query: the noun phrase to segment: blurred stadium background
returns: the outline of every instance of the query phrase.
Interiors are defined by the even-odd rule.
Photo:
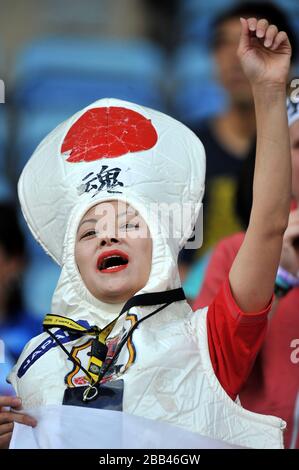
[[[111,96],[133,101],[164,111],[187,123],[208,117],[224,109],[226,102],[225,92],[217,82],[209,42],[211,21],[215,15],[237,1],[229,0],[173,0],[169,1],[121,0],[0,0],[1,9],[0,22],[0,77],[5,85],[5,103],[0,105],[0,201],[16,201],[16,184],[23,167],[42,138],[59,123],[84,106],[99,98]],[[22,289],[26,310],[40,320],[49,311],[51,298],[59,276],[59,267],[46,256],[30,234],[20,213],[19,218],[25,237],[28,254],[28,261],[22,283]],[[299,31],[299,0],[276,0],[287,12],[295,30]]]

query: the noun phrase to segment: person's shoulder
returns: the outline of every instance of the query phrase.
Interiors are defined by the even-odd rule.
[[[49,336],[47,332],[43,332],[39,334],[34,336],[27,342],[22,351],[18,359],[18,363],[21,363],[23,359],[40,347],[42,348],[45,341],[49,340]]]
[[[49,335],[44,332],[40,334],[31,338],[27,343],[23,349],[16,363],[10,372],[8,376],[8,382],[12,384],[17,392],[17,380],[21,378],[25,374],[23,374],[27,369],[36,359],[41,353],[45,344],[45,342],[49,339]]]

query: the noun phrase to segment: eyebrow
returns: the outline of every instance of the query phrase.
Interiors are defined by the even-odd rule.
[[[84,223],[97,223],[98,221],[99,220],[92,218],[94,219],[87,219],[83,221],[79,224],[78,231]],[[135,214],[131,214],[127,211],[126,211],[124,212],[123,212],[117,215],[117,218],[119,218],[125,215],[129,215],[130,216]]]
[[[87,219],[83,221],[79,224],[78,230],[79,230],[81,226],[85,223],[96,223],[97,221],[97,219]]]

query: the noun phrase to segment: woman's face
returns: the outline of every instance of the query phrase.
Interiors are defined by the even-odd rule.
[[[98,299],[107,303],[118,303],[125,302],[144,286],[148,280],[151,268],[152,254],[152,242],[147,225],[141,217],[132,207],[121,201],[107,201],[93,206],[81,219],[76,236],[75,253],[75,259],[83,281],[89,291]]]
[[[291,145],[292,165],[292,192],[295,199],[299,202],[299,120],[296,120],[290,127],[290,139]]]

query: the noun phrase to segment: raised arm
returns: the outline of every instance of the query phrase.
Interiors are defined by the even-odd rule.
[[[286,109],[286,87],[291,55],[291,47],[286,33],[278,30],[276,26],[268,24],[267,19],[257,21],[254,17],[247,20],[241,19],[242,30],[239,44],[238,53],[243,69],[251,84],[255,105],[257,129],[257,142],[256,159],[253,189],[253,202],[249,225],[242,245],[229,273],[229,279],[232,292],[237,303],[244,312],[256,312],[262,310],[268,305],[272,295],[281,253],[282,243],[284,232],[288,224],[291,194],[291,162],[289,136]]]

